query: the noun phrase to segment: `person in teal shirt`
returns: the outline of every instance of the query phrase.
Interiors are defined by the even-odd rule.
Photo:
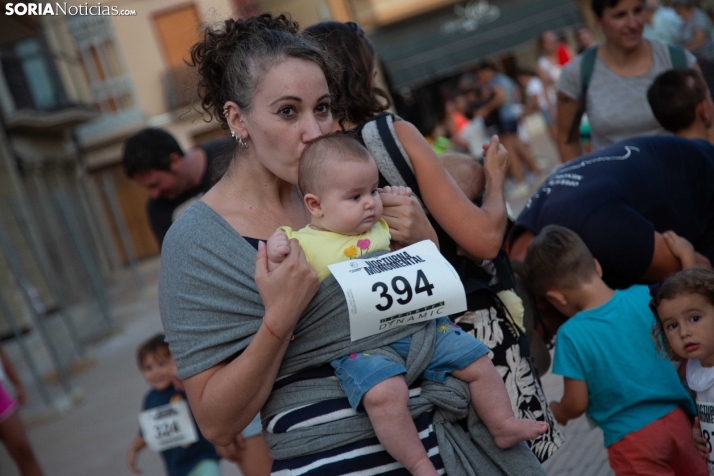
[[[649,307],[650,297],[648,286],[633,286],[624,290],[613,290],[602,281],[602,268],[576,233],[564,227],[552,225],[543,229],[529,245],[524,262],[524,274],[537,295],[544,297],[563,314],[570,318],[558,329],[552,373],[564,376],[564,394],[561,402],[551,402],[551,409],[557,421],[562,424],[585,413],[602,429],[610,463],[616,474],[663,474],[656,468],[670,467],[673,475],[708,475],[706,466],[697,455],[691,436],[692,423],[688,417],[696,413],[694,403],[682,385],[672,362],[657,352],[650,332],[656,320]],[[627,472],[626,468],[637,469],[636,473]]]

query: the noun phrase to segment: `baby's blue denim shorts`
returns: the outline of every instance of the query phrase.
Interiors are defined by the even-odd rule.
[[[489,353],[489,348],[479,340],[463,331],[446,317],[436,319],[437,332],[432,359],[420,378],[444,384],[447,375],[455,370],[463,369],[479,358]],[[357,410],[361,401],[366,392],[380,382],[394,376],[406,373],[405,367],[381,355],[373,355],[362,353],[356,353],[330,362],[352,407]],[[406,361],[411,343],[411,337],[407,337],[389,345]]]

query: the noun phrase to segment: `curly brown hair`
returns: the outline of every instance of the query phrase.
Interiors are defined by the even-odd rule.
[[[656,323],[651,330],[652,336],[655,342],[657,352],[664,353],[671,359],[676,360],[680,360],[678,356],[674,353],[668,341],[658,312],[658,308],[662,301],[675,298],[677,296],[684,294],[698,294],[704,297],[710,304],[714,305],[714,269],[702,266],[697,266],[672,275],[665,280],[650,303],[650,308],[656,317]]]
[[[341,109],[333,109],[334,113],[339,119],[340,126],[344,128],[344,122],[348,121],[357,124],[361,124],[389,108],[392,104],[389,95],[382,89],[374,85],[373,79],[375,60],[375,52],[373,47],[358,24],[351,22],[343,23],[331,21],[315,24],[305,29],[304,34],[308,37],[313,39],[326,49],[340,66],[341,72],[338,76],[337,90],[344,101],[335,102]]]
[[[219,25],[205,27],[204,38],[191,48],[191,66],[196,67],[199,74],[198,90],[202,108],[208,114],[209,118],[218,120],[223,128],[227,129],[227,121],[223,114],[224,105],[228,101],[234,101],[243,111],[249,111],[252,106],[256,87],[262,77],[271,67],[285,59],[292,58],[302,59],[315,63],[323,70],[332,95],[337,91],[335,68],[326,51],[314,42],[298,33],[299,29],[298,23],[285,14],[275,17],[267,13],[245,19],[229,19]]]

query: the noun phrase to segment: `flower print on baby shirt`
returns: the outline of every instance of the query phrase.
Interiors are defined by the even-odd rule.
[[[355,259],[358,255],[358,248],[359,250],[359,256],[362,256],[368,251],[371,244],[371,240],[366,238],[358,240],[356,245],[352,245],[348,247],[343,250],[344,255],[351,259]]]

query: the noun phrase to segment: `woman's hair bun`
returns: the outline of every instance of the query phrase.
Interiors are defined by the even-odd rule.
[[[191,48],[191,61],[188,65],[196,67],[199,75],[198,92],[203,109],[213,118],[224,121],[222,114],[223,104],[230,100],[235,101],[242,107],[248,107],[249,103],[243,103],[237,98],[228,93],[231,88],[226,76],[238,73],[246,73],[250,65],[250,52],[259,55],[269,53],[272,45],[285,43],[284,38],[275,40],[274,36],[297,36],[300,26],[287,15],[274,16],[268,13],[255,16],[244,19],[229,19],[216,26],[207,26],[204,31],[204,37]],[[248,54],[236,59],[236,53],[239,49]]]

